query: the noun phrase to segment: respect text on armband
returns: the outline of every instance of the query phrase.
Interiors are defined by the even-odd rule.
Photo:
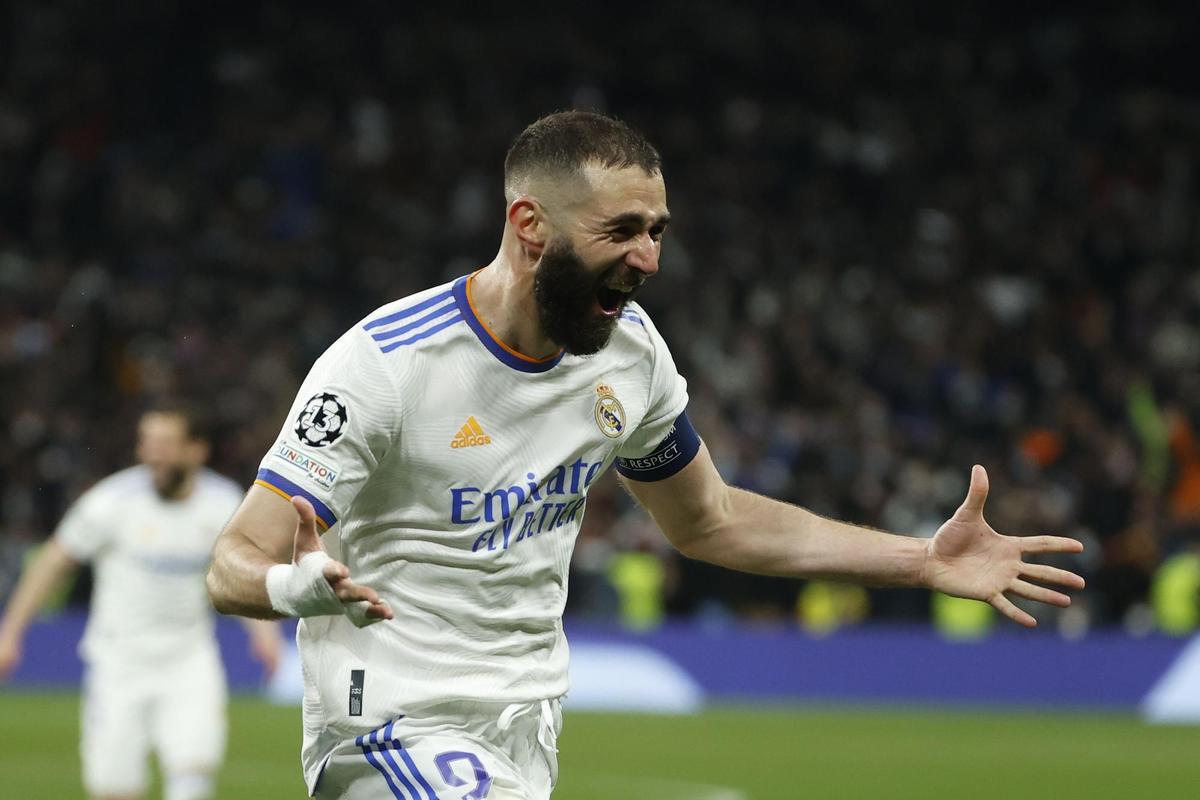
[[[581,517],[585,505],[587,488],[602,471],[603,462],[592,463],[579,459],[570,464],[557,466],[542,481],[531,471],[526,472],[524,481],[490,490],[472,486],[450,488],[451,523],[455,525],[475,525],[482,523],[493,523],[473,540],[471,552],[493,552],[506,550],[521,542],[571,524]]]
[[[669,445],[656,452],[644,457],[625,459],[627,458],[618,458],[618,463],[623,470],[634,472],[644,472],[658,469],[675,460],[681,454],[678,442],[672,441]]]

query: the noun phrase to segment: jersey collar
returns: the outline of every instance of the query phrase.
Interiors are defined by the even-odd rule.
[[[512,369],[529,373],[540,373],[548,371],[558,364],[566,350],[560,350],[555,354],[543,359],[534,359],[510,347],[497,337],[487,326],[477,312],[471,299],[471,283],[477,273],[461,277],[454,283],[453,290],[454,297],[463,317],[482,344],[499,360]]]

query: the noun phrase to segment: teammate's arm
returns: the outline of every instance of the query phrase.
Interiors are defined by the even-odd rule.
[[[392,618],[392,611],[373,589],[353,583],[346,566],[329,558],[321,544],[312,505],[302,497],[294,497],[290,502],[271,491],[256,485],[250,491],[216,542],[207,580],[209,595],[217,612],[261,619],[346,613],[358,624]],[[272,582],[277,591],[268,590],[268,574],[276,565],[289,565],[292,571],[276,572]]]
[[[1074,539],[1048,536],[1014,537],[997,534],[983,519],[982,513],[988,490],[987,473],[979,466],[974,467],[966,500],[931,540],[899,536],[821,517],[805,509],[726,485],[703,444],[689,464],[671,476],[658,481],[641,481],[622,476],[622,482],[651,515],[675,547],[686,556],[742,571],[779,576],[832,579],[878,586],[923,587],[958,596],[984,601],[1022,625],[1033,626],[1036,621],[1006,598],[1004,592],[1058,606],[1069,606],[1069,596],[1031,583],[1027,579],[1079,589],[1085,584],[1080,576],[1054,567],[1022,562],[1022,554],[1082,551],[1082,544]]]
[[[283,656],[284,642],[279,622],[249,618],[240,618],[247,636],[248,649],[253,659],[261,664],[265,678],[270,679],[275,673]]]
[[[22,655],[22,642],[27,628],[43,605],[76,570],[79,564],[55,538],[50,538],[23,572],[13,592],[0,625],[0,680],[6,679],[20,662]]]

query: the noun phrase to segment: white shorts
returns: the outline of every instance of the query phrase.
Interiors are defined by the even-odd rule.
[[[223,667],[216,647],[204,647],[162,664],[124,664],[107,660],[89,664],[85,675],[81,722],[81,750],[85,788],[93,795],[143,793],[147,785],[147,755],[153,749],[165,774],[214,773],[223,757],[226,738],[226,687]]]
[[[314,797],[328,800],[548,800],[557,778],[556,740],[562,724],[561,707],[557,699],[520,704],[502,705],[456,703],[439,706],[416,716],[405,716],[339,744],[326,760]]]

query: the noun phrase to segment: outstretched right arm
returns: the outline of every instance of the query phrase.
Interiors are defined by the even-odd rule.
[[[320,541],[313,506],[300,495],[288,500],[257,484],[251,488],[245,499],[216,542],[207,581],[209,595],[217,612],[261,619],[285,617],[346,614],[359,625],[392,618],[392,611],[374,590],[354,583],[346,566],[327,557]]]
[[[51,537],[24,571],[13,593],[0,625],[0,680],[6,679],[21,661],[24,633],[39,610],[46,601],[79,565],[56,539]]]

